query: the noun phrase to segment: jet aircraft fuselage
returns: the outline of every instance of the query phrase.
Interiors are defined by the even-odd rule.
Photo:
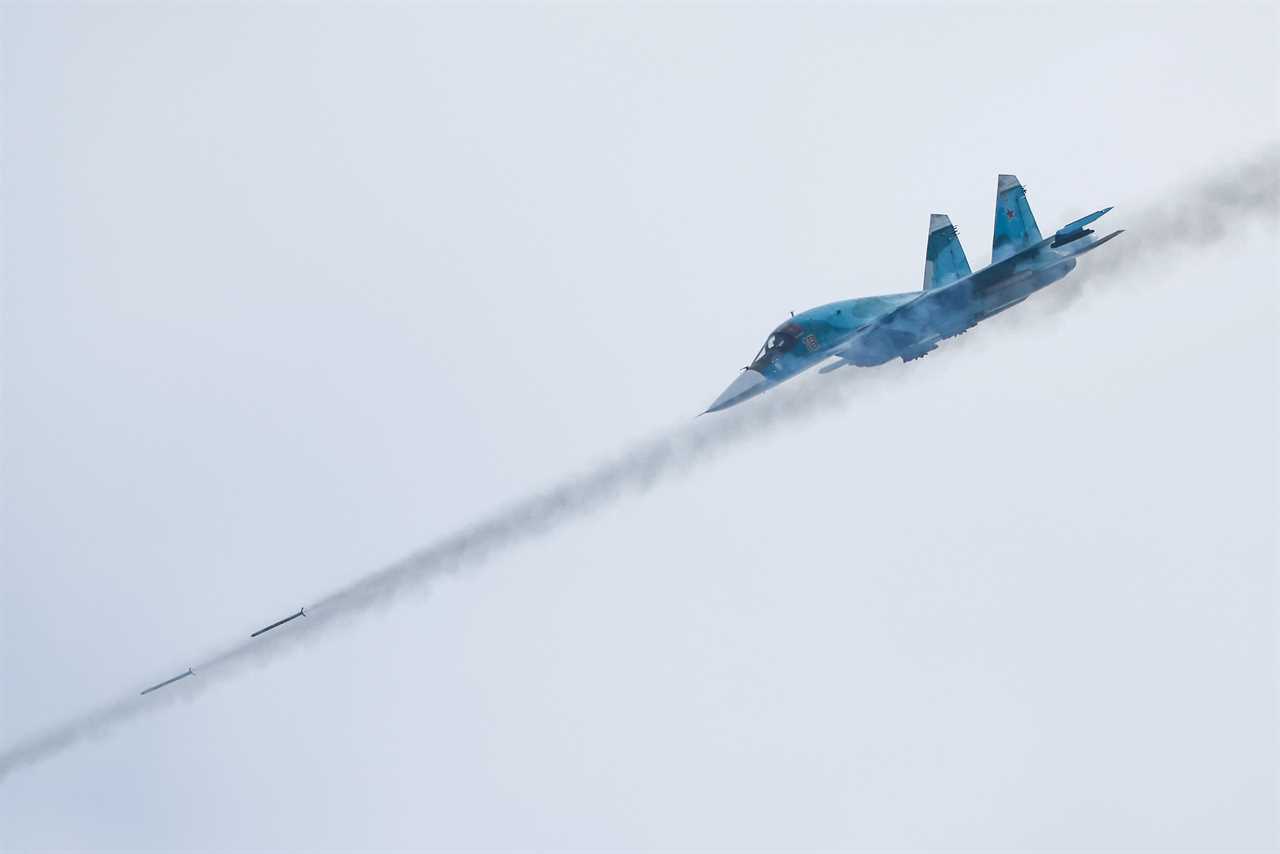
[[[828,304],[795,315],[772,331],[754,360],[706,410],[712,412],[728,408],[758,395],[828,359],[834,359],[822,372],[849,365],[863,367],[879,365],[898,357],[907,362],[927,354],[943,340],[959,334],[1066,276],[1076,267],[1076,258],[1119,234],[1120,230],[1099,239],[1086,226],[1111,209],[1104,209],[1063,227],[1050,238],[1042,239],[1020,183],[1013,175],[1001,175],[998,182],[992,264],[972,273],[955,231],[946,215],[931,215],[923,291],[857,298]]]

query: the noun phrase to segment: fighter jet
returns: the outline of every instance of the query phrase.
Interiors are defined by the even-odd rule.
[[[1112,209],[1105,208],[1066,225],[1048,238],[1042,238],[1026,197],[1026,192],[1016,176],[1001,174],[998,179],[991,264],[972,272],[954,227],[946,214],[933,214],[930,218],[922,291],[866,297],[832,303],[795,315],[771,332],[756,357],[705,411],[714,412],[742,403],[827,360],[820,373],[847,366],[871,367],[899,358],[906,362],[927,355],[942,341],[962,333],[982,321],[1019,303],[1035,292],[1065,277],[1076,267],[1076,259],[1120,234],[1121,229],[1098,239],[1088,226]]]

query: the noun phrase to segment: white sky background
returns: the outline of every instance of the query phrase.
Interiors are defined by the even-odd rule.
[[[7,8],[0,11],[3,241],[0,564],[0,745],[187,667],[187,657],[232,640],[506,503],[702,410],[791,308],[919,286],[929,212],[950,213],[975,267],[988,261],[996,173],[1019,174],[1044,232],[1109,203],[1108,226],[1277,139],[1280,60],[1275,7],[705,9]],[[0,847],[26,849],[769,847],[1252,848],[1277,845],[1277,248],[1275,231],[1245,220],[1216,247],[1090,281],[1083,297],[1054,315],[1031,303],[906,367],[843,410],[751,440],[694,473],[516,550],[180,706],[165,708],[0,781]]]

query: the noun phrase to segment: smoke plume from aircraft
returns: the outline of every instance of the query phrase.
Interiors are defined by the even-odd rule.
[[[0,753],[0,776],[60,753],[83,738],[102,735],[116,725],[145,712],[190,697],[235,674],[248,663],[265,660],[334,626],[427,587],[437,577],[473,566],[499,552],[692,469],[748,437],[759,435],[779,424],[844,406],[853,396],[900,381],[903,368],[899,365],[861,372],[849,371],[778,392],[750,406],[695,421],[623,451],[619,455],[348,584],[272,625],[225,648],[181,663],[188,670],[155,684],[143,695],[136,692],[99,706],[50,729],[13,742]],[[1212,246],[1246,225],[1275,224],[1280,193],[1280,146],[1271,146],[1261,155],[1191,188],[1174,192],[1154,206],[1124,217],[1128,230],[1114,251],[1090,259],[1079,279],[1112,274],[1188,250]],[[1018,311],[1035,318],[1034,301]],[[1055,304],[1049,299],[1040,312]]]

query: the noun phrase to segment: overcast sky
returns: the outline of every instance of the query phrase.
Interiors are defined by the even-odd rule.
[[[229,642],[503,506],[701,412],[788,313],[836,299],[919,288],[929,213],[949,213],[974,267],[988,262],[996,173],[1018,173],[1044,232],[1107,204],[1111,229],[1177,203],[1188,180],[1229,169],[1280,138],[1280,23],[1275,6],[1018,6],[805,8],[0,7],[0,108],[0,747],[186,668],[192,656]],[[419,848],[1259,848],[1280,845],[1277,719],[1277,235],[1274,222],[1241,216],[1216,243],[1092,277],[1074,302],[1046,293],[919,361],[872,370],[847,406],[761,432],[693,471],[517,548],[180,704],[166,706],[0,780],[0,846],[9,850]],[[1082,261],[1125,251],[1127,234]]]

